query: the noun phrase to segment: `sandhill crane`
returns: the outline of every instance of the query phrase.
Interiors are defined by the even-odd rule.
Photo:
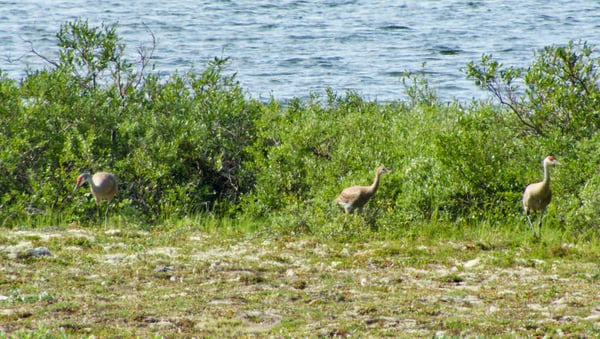
[[[91,191],[95,198],[98,209],[98,216],[101,221],[101,215],[100,204],[101,200],[107,200],[107,206],[105,214],[105,227],[107,227],[108,221],[108,214],[110,203],[117,192],[117,180],[115,175],[107,172],[98,172],[93,175],[86,173],[80,175],[77,179],[77,183],[74,189],[74,192],[86,182],[90,184]]]
[[[383,166],[379,166],[376,170],[374,181],[371,186],[353,186],[344,189],[335,200],[344,210],[346,214],[352,213],[357,209],[359,214],[362,210],[362,209],[376,192],[378,188],[381,174],[390,172]]]
[[[522,201],[524,210],[530,227],[535,237],[536,234],[529,216],[531,211],[540,211],[539,224],[539,233],[541,237],[542,217],[547,206],[551,201],[552,195],[550,187],[550,176],[548,166],[551,165],[561,165],[553,156],[547,156],[543,161],[544,178],[542,182],[532,183],[525,188]]]

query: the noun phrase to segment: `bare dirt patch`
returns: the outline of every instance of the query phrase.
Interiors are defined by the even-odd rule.
[[[408,337],[453,336],[525,336],[558,335],[597,337],[600,333],[599,264],[595,257],[528,258],[522,250],[488,250],[467,244],[445,243],[437,246],[377,241],[352,244],[321,241],[313,238],[234,238],[197,232],[173,235],[158,233],[112,232],[72,229],[49,232],[8,232],[0,250],[0,331],[6,335],[58,336],[64,333],[77,336],[157,336],[178,337],[201,336],[385,336]],[[50,249],[51,256],[21,258],[16,253],[38,245]]]

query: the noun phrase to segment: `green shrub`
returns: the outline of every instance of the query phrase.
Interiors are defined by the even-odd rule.
[[[593,56],[594,48],[586,43],[569,42],[566,46],[546,46],[536,57],[531,66],[525,69],[512,67],[504,68],[489,55],[483,55],[479,66],[472,62],[468,64],[466,73],[477,85],[490,91],[502,106],[494,110],[495,119],[506,121],[505,125],[514,131],[501,130],[516,139],[508,147],[517,147],[520,157],[514,160],[522,164],[527,183],[541,180],[540,160],[551,153],[561,160],[564,165],[552,170],[554,198],[550,208],[559,217],[554,220],[556,226],[573,231],[573,226],[578,224],[576,233],[581,233],[583,229],[598,232],[598,227],[590,222],[583,225],[584,221],[600,217],[589,204],[594,199],[588,195],[598,172],[598,133],[600,125],[600,75],[598,71],[599,58]],[[519,164],[513,164],[513,168],[518,168]]]
[[[312,94],[308,100],[271,101],[262,103],[247,97],[234,75],[228,75],[227,58],[214,58],[202,71],[190,70],[163,78],[147,72],[155,46],[140,49],[138,60],[127,60],[115,25],[90,26],[82,19],[64,24],[57,35],[59,60],[47,60],[50,68],[30,72],[19,82],[0,74],[0,226],[73,222],[96,223],[96,208],[90,193],[72,192],[75,178],[82,172],[112,171],[121,179],[113,218],[145,227],[198,214],[261,221],[278,234],[309,233],[348,240],[372,236],[417,237],[425,233],[460,234],[470,227],[502,227],[506,229],[526,229],[520,201],[525,185],[542,179],[541,159],[552,153],[564,164],[552,170],[554,196],[546,221],[566,239],[593,239],[599,232],[598,191],[600,84],[593,48],[584,43],[546,47],[528,69],[504,68],[489,55],[467,66],[467,75],[493,94],[501,105],[486,101],[441,103],[423,76],[407,74],[403,80],[408,100],[384,103],[364,101],[356,92]],[[366,207],[363,215],[344,217],[334,200],[345,186],[371,184],[376,167],[383,164],[392,171],[382,177],[379,190]]]
[[[593,136],[598,130],[600,126],[598,112],[600,108],[600,95],[598,65],[598,60],[593,57],[594,48],[586,43],[575,43],[571,41],[565,46],[547,46],[541,51],[531,66],[526,69],[513,67],[503,68],[501,64],[493,60],[491,55],[483,55],[479,66],[472,62],[467,65],[466,75],[475,80],[476,85],[489,90],[499,102],[509,110],[518,121],[522,132],[542,137],[551,137],[558,134],[576,139]]]
[[[448,109],[432,100],[432,95],[415,95],[414,107],[400,102],[385,104],[366,102],[352,91],[340,96],[329,89],[323,97],[314,94],[306,104],[296,99],[284,105],[274,101],[267,105],[257,124],[258,133],[257,142],[253,148],[253,170],[256,176],[255,190],[244,198],[243,210],[257,217],[277,217],[279,227],[288,231],[300,228],[316,232],[326,232],[338,230],[344,219],[334,199],[345,186],[371,184],[376,167],[383,164],[392,172],[383,176],[378,192],[367,206],[364,215],[356,217],[372,231],[394,230],[395,225],[437,217],[444,188],[443,177],[439,175],[440,164],[435,160],[433,139],[448,126],[439,122]],[[410,93],[428,90],[419,88]]]
[[[70,195],[75,179],[80,172],[112,171],[120,178],[118,205],[123,214],[149,222],[206,210],[213,211],[216,205],[223,212],[251,187],[253,175],[242,166],[249,156],[245,149],[254,139],[254,121],[261,108],[257,102],[246,98],[235,77],[223,75],[227,59],[215,58],[202,73],[175,74],[166,80],[145,73],[150,54],[140,54],[139,63],[124,59],[124,48],[116,33],[116,26],[90,27],[87,22],[77,21],[64,24],[58,35],[59,61],[50,61],[51,69],[31,72],[18,83],[3,77],[1,83],[2,141],[3,145],[0,162],[6,175],[2,179],[0,224],[10,226],[29,216],[55,213],[60,220],[95,220],[96,209],[92,200],[83,198],[84,194]]]

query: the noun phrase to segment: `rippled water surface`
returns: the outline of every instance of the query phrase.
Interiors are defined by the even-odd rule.
[[[533,51],[547,45],[563,44],[570,40],[585,40],[596,46],[600,46],[600,2],[583,0],[559,1],[463,1],[459,0],[387,1],[154,1],[0,1],[0,69],[10,77],[20,78],[28,66],[35,69],[45,66],[40,59],[28,53],[31,43],[37,51],[52,58],[57,54],[55,35],[64,22],[78,18],[87,19],[93,25],[119,22],[118,33],[127,45],[129,55],[133,58],[139,45],[151,45],[151,31],[157,38],[154,63],[161,74],[203,68],[207,61],[217,56],[232,57],[228,70],[237,73],[237,78],[250,95],[256,98],[267,98],[271,95],[282,100],[321,92],[329,86],[339,93],[351,88],[370,100],[388,101],[402,98],[404,94],[400,74],[405,71],[424,71],[431,84],[443,99],[457,98],[463,100],[485,95],[467,80],[461,70],[470,61],[479,59],[482,53],[491,54],[506,65],[527,66],[533,59]]]

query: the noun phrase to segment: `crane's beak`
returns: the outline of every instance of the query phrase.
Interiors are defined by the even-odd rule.
[[[81,183],[77,183],[74,188],[73,192],[77,191],[77,190],[81,185]]]

